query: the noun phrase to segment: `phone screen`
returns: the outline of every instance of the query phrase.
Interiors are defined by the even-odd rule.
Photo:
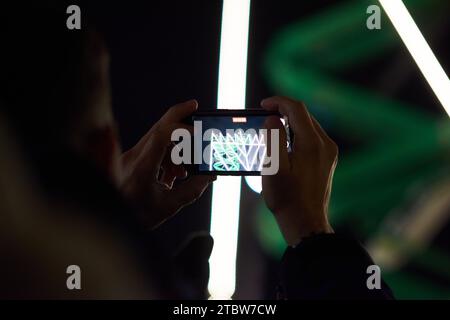
[[[213,113],[197,114],[192,117],[196,130],[196,134],[201,134],[201,144],[198,138],[197,144],[194,144],[194,153],[197,153],[197,159],[201,158],[201,163],[196,165],[196,170],[200,174],[210,173],[220,175],[260,175],[263,167],[267,148],[263,133],[265,119],[270,115],[274,115],[274,113],[262,112],[235,111],[231,111]]]

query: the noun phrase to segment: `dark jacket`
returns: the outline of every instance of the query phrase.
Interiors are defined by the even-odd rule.
[[[278,298],[283,299],[394,299],[392,292],[388,286],[381,280],[381,289],[368,289],[367,280],[373,273],[367,273],[368,266],[375,264],[369,255],[358,242],[348,237],[334,234],[322,234],[305,238],[296,248],[288,247],[281,261],[280,283],[277,292]]]

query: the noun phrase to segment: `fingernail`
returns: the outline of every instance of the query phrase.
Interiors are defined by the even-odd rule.
[[[192,99],[188,101],[189,104],[193,104],[195,109],[199,108],[198,107],[198,101],[196,99]]]
[[[268,98],[264,98],[261,102],[261,106],[262,105],[269,103],[272,98],[270,97],[266,97]]]

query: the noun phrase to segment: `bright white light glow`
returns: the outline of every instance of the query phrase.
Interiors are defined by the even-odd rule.
[[[227,300],[231,299],[235,289],[236,256],[237,248],[241,182],[241,177],[228,177],[220,176],[214,183],[213,190],[211,216],[211,234],[214,239],[214,247],[209,261],[210,265],[210,276],[208,285],[208,289],[210,294],[210,299],[218,299]]]
[[[245,179],[246,182],[249,187],[255,192],[259,194],[262,192],[262,177],[260,176],[246,176]]]
[[[218,108],[223,109],[245,109],[245,104],[246,82],[247,60],[248,36],[250,8],[250,0],[224,0],[222,16],[220,57],[219,66],[218,99]]]
[[[401,0],[379,0],[394,26],[426,79],[446,111],[450,117],[450,81],[448,77],[429,46],[404,4]]]
[[[211,215],[211,234],[214,239],[214,246],[210,260],[210,276],[208,287],[211,299],[230,299],[235,291],[236,271],[236,258],[239,222],[239,216],[241,181],[241,177],[219,177],[213,187]],[[247,57],[249,23],[250,11],[250,0],[223,0],[221,35],[218,92],[218,108],[225,109],[241,109],[245,108]]]

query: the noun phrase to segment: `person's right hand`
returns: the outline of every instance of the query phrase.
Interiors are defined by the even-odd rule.
[[[294,140],[292,146],[292,151],[289,155],[286,146],[286,133],[280,119],[274,116],[268,118],[265,125],[267,129],[278,129],[280,133],[279,150],[279,172],[274,175],[266,175],[262,177],[263,191],[263,196],[268,207],[274,214],[283,235],[289,245],[294,246],[298,244],[302,238],[319,233],[334,233],[328,221],[328,206],[334,170],[337,163],[338,147],[328,136],[313,117],[309,114],[304,104],[284,97],[272,97],[262,101],[261,105],[265,110],[277,111],[288,118],[290,128],[294,134]]]

